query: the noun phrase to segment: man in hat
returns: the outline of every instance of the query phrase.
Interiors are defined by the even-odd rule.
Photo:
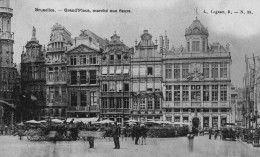
[[[119,136],[120,138],[121,130],[120,128],[117,124],[117,122],[114,122],[114,126],[112,132],[113,139],[115,146],[114,150],[115,149],[120,149]]]
[[[89,136],[88,138],[87,136],[87,141],[89,142],[89,146],[91,146],[88,148],[94,148],[94,137]],[[96,131],[96,129],[91,123],[90,121],[88,124],[88,126],[87,130],[90,131]]]

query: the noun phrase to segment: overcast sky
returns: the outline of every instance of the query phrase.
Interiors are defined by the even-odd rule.
[[[63,25],[72,33],[73,38],[79,35],[81,29],[88,29],[103,38],[110,38],[115,31],[128,46],[133,47],[136,39],[139,41],[144,29],[148,29],[153,36],[154,40],[167,31],[167,35],[170,40],[170,46],[178,47],[185,44],[185,39],[184,35],[185,29],[192,23],[196,16],[195,7],[198,7],[198,17],[204,26],[208,28],[209,34],[209,43],[218,42],[224,45],[229,42],[231,46],[232,63],[231,74],[233,84],[242,87],[242,78],[245,72],[245,54],[251,58],[254,52],[256,56],[260,55],[259,49],[260,41],[260,1],[256,0],[164,0],[11,0],[11,6],[14,10],[14,15],[12,19],[12,30],[15,34],[14,59],[15,63],[20,63],[20,56],[22,51],[22,47],[31,39],[32,27],[36,26],[36,36],[42,45],[47,45],[50,37],[51,27],[56,23]],[[96,9],[118,9],[131,10],[131,13],[70,13],[62,11],[66,8]],[[250,11],[254,14],[210,14],[211,10],[220,11],[225,11],[230,10],[233,12],[242,10],[245,12]],[[55,13],[35,12],[35,8],[43,9],[47,8],[56,9]],[[205,9],[209,14],[203,13]]]

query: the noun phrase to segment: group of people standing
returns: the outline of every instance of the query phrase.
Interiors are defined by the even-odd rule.
[[[136,123],[138,124],[134,124],[132,130],[132,134],[131,132],[132,136],[132,140],[136,142],[135,143],[137,146],[139,142],[139,138],[142,137],[142,145],[143,143],[143,139],[146,145],[147,130],[144,124],[140,124]]]

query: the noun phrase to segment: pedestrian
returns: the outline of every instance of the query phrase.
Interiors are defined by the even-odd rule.
[[[209,129],[209,139],[211,139],[212,133],[212,129],[210,127]]]
[[[2,126],[4,125],[0,126],[1,131],[1,135],[4,135],[4,126]]]
[[[94,137],[89,136],[88,138],[87,136],[87,141],[89,142],[89,146],[91,146],[88,148],[94,148]],[[96,131],[96,129],[91,123],[90,121],[87,129],[89,131]]]
[[[132,137],[132,141],[136,140],[135,139],[136,134],[135,136],[136,133],[136,129],[137,129],[135,122],[132,127],[131,135]]]
[[[141,132],[141,129],[139,124],[137,124],[135,134],[135,144],[138,145],[139,140]]]
[[[121,133],[121,129],[120,128],[117,124],[117,122],[114,122],[114,126],[112,130],[112,134],[114,143],[115,145],[114,149],[120,149],[120,145],[119,138]]]
[[[19,139],[22,140],[23,140],[23,136],[24,132],[23,129],[19,128],[18,133]]]
[[[141,124],[140,126],[141,130],[140,128],[141,132],[142,142],[142,146],[144,142],[145,146],[146,144],[147,130],[144,124]]]
[[[190,121],[188,128],[188,133],[189,147],[189,151],[192,152],[193,150],[193,144],[194,134],[195,136],[194,131],[195,133],[194,129],[195,129]]]
[[[215,130],[214,138],[216,141],[218,134],[218,130]]]

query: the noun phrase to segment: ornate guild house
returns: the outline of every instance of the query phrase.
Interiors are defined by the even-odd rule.
[[[175,49],[174,48],[170,49],[168,48],[162,49],[163,55],[163,86],[165,90],[165,100],[162,107],[166,109],[164,115],[166,120],[177,122],[192,122],[195,127],[200,128],[219,128],[226,122],[231,122],[231,103],[230,96],[231,80],[230,76],[231,56],[229,50],[229,46],[224,47],[218,43],[208,44],[208,38],[209,34],[207,30],[196,17],[196,18],[193,22],[185,31],[186,46]]]
[[[112,36],[110,41],[107,41],[106,47],[102,54],[101,69],[100,77],[99,77],[101,88],[100,87],[101,93],[101,103],[100,114],[103,119],[110,118],[108,119],[114,120],[119,122],[123,122],[129,119],[130,113],[130,60],[132,49],[128,47],[121,41],[119,36],[116,33]]]
[[[141,40],[137,45],[137,40],[136,42],[135,51],[132,58],[131,63],[131,69],[132,97],[132,118],[139,121],[154,120],[163,120],[162,107],[162,88],[161,84],[162,78],[162,54],[159,52],[157,50],[158,45],[152,41],[152,35],[148,33],[148,30],[144,30],[143,34],[141,36]]]
[[[43,110],[46,104],[46,79],[45,72],[46,74],[45,63],[45,51],[42,47],[42,46],[36,38],[36,30],[33,26],[32,36],[30,42],[29,40],[25,46],[26,50],[22,52],[21,57],[21,87],[22,93],[21,102],[23,107],[22,109],[24,113],[23,118],[26,119],[31,120],[29,119],[35,118],[40,119],[41,115],[41,110]]]
[[[74,42],[73,47],[66,52],[66,55],[68,59],[67,69],[68,71],[68,82],[69,106],[67,109],[67,117],[96,117],[99,113],[99,102],[100,104],[99,98],[100,94],[99,91],[100,85],[98,81],[98,77],[100,66],[100,59],[101,53],[105,44],[105,40],[88,30],[82,30],[80,36],[75,38]]]
[[[45,109],[43,114],[48,117],[50,116],[59,118],[60,117],[65,117],[66,112],[68,95],[67,90],[67,59],[65,53],[72,45],[72,41],[71,34],[66,28],[61,25],[57,23],[52,27],[50,38],[47,49],[45,62],[46,66],[46,109]]]

